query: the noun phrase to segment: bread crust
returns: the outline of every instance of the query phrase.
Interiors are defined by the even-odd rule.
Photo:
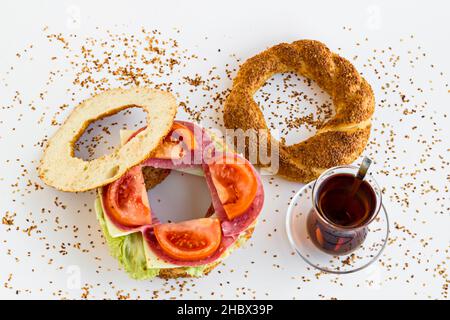
[[[130,168],[151,156],[153,152],[170,130],[177,110],[177,104],[175,98],[169,93],[142,87],[127,89],[114,89],[105,91],[82,102],[73,110],[64,123],[49,141],[45,150],[38,169],[39,176],[46,184],[62,191],[79,192],[85,191],[100,187],[112,182],[121,176]],[[130,107],[139,107],[145,110],[147,114],[147,128],[139,134],[139,138],[117,148],[111,153],[90,161],[85,161],[74,156],[74,145],[91,122],[119,112]]]
[[[241,67],[233,82],[232,89],[225,103],[224,110],[224,124],[228,129],[261,130],[268,136],[268,146],[249,146],[249,142],[257,145],[259,141],[247,142],[245,155],[248,156],[248,149],[263,147],[270,151],[270,143],[277,143],[279,147],[279,169],[278,174],[290,180],[306,183],[316,178],[325,170],[331,167],[351,163],[361,154],[367,143],[370,134],[371,120],[375,106],[375,101],[372,88],[349,61],[330,51],[323,43],[313,40],[299,40],[290,44],[282,43],[272,47],[247,60]],[[293,72],[315,81],[324,90],[331,96],[336,110],[335,116],[321,126],[313,137],[299,143],[288,146],[272,137],[261,110],[252,97],[256,92],[274,73]],[[263,165],[258,158],[258,165]]]

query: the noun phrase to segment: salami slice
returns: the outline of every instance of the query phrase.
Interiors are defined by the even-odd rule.
[[[198,147],[190,151],[187,150],[182,158],[178,159],[171,159],[149,158],[142,163],[142,166],[149,166],[157,168],[172,169],[192,168],[193,167],[200,166],[204,163],[205,159],[212,157],[214,155],[215,151],[214,145],[206,130],[190,122],[182,121],[175,121],[175,122],[188,128],[193,134]]]

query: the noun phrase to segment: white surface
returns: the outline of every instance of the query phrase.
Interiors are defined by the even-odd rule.
[[[16,214],[13,225],[0,224],[0,298],[173,298],[285,298],[289,299],[356,298],[448,298],[449,228],[449,129],[448,110],[450,93],[448,85],[450,22],[449,2],[399,1],[332,1],[328,3],[291,1],[228,1],[218,2],[156,1],[3,1],[0,13],[1,46],[0,75],[0,216]],[[242,61],[272,45],[304,38],[321,40],[332,49],[352,61],[374,88],[377,104],[371,140],[365,152],[375,160],[375,172],[380,184],[385,187],[385,201],[392,223],[390,242],[378,264],[355,274],[340,276],[317,273],[291,252],[284,229],[285,213],[291,197],[301,185],[278,178],[264,177],[266,201],[256,232],[246,248],[238,250],[207,277],[200,279],[159,280],[139,282],[130,280],[109,255],[101,237],[93,211],[94,193],[74,194],[59,192],[47,187],[35,190],[35,182],[42,186],[35,169],[42,151],[38,143],[57,129],[49,124],[52,118],[62,121],[75,104],[93,93],[72,84],[78,66],[69,63],[73,58],[58,41],[49,42],[46,36],[53,33],[76,34],[70,40],[70,47],[78,52],[86,37],[106,39],[108,30],[115,34],[138,35],[142,27],[160,30],[162,38],[176,38],[180,47],[201,57],[168,76],[179,84],[173,88],[179,99],[189,98],[189,107],[199,110],[212,100],[200,90],[190,91],[181,76],[204,75],[214,65],[222,75],[226,69],[238,69],[238,64],[232,54]],[[202,125],[217,127],[221,125],[220,102],[215,102],[202,113]],[[231,81],[224,76],[216,83],[222,91],[230,87]],[[118,128],[110,138],[111,145],[118,143]],[[296,141],[303,133],[294,133],[288,136],[289,141]],[[125,124],[141,119],[116,117]],[[59,105],[70,105],[59,114]],[[405,109],[418,111],[412,114],[403,113]],[[281,84],[281,77],[275,77],[274,83]],[[181,110],[178,118],[188,118]],[[47,84],[48,77],[56,79]],[[394,64],[396,55],[401,59]]]

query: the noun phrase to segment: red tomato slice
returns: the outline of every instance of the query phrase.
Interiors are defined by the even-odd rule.
[[[166,254],[176,259],[188,261],[204,259],[213,254],[220,246],[222,234],[219,220],[215,218],[203,218],[177,223],[170,223],[155,225],[154,231],[157,241]]]
[[[243,214],[249,207],[255,198],[257,190],[257,179],[249,163],[232,156],[228,156],[222,160],[222,158],[209,166],[213,183],[216,188],[220,200],[223,205],[227,217],[231,220]]]
[[[169,134],[176,141],[182,141],[185,146],[190,150],[193,150],[197,148],[197,144],[195,139],[194,134],[189,128],[179,123],[175,122],[174,122],[172,126],[171,131]]]
[[[186,152],[185,148],[188,150],[194,150],[196,147],[196,141],[193,132],[183,125],[176,122],[174,122],[172,126],[171,130],[162,143],[157,149],[154,156],[155,158],[166,159],[178,159],[183,157],[185,152]]]
[[[179,159],[183,157],[185,152],[185,148],[188,150],[194,150],[198,147],[193,132],[188,128],[180,123],[174,122],[170,131],[165,138],[159,147],[155,150],[154,158],[165,159]],[[130,140],[143,130],[146,128],[141,128],[129,137],[128,141]]]
[[[123,226],[132,227],[136,227],[148,224],[152,222],[151,212],[146,191],[144,179],[140,166],[135,166],[128,171],[124,176],[112,183],[107,188],[106,195],[104,204],[105,208],[115,220]]]

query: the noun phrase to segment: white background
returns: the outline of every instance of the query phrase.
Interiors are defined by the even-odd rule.
[[[7,298],[178,298],[275,298],[298,299],[435,298],[448,299],[449,227],[449,129],[448,110],[450,93],[448,85],[450,24],[450,7],[447,1],[215,1],[2,1],[0,12],[1,55],[0,66],[0,216],[15,215],[13,225],[0,224],[0,298]],[[36,175],[35,168],[43,150],[37,144],[57,129],[49,123],[59,105],[70,105],[57,119],[62,120],[74,105],[90,95],[90,90],[72,90],[73,97],[66,91],[72,87],[73,70],[60,46],[50,44],[46,37],[49,33],[76,34],[73,48],[79,48],[86,37],[105,38],[107,30],[117,34],[137,35],[142,27],[160,30],[163,36],[175,37],[182,47],[208,58],[207,64],[222,70],[239,68],[234,55],[242,61],[274,44],[302,39],[317,39],[353,62],[373,87],[377,101],[371,140],[365,152],[375,160],[374,171],[379,183],[385,187],[385,204],[390,214],[392,231],[389,244],[378,263],[356,274],[341,276],[318,273],[293,254],[285,236],[284,217],[290,198],[302,185],[277,178],[264,177],[266,201],[256,232],[245,248],[238,250],[208,276],[202,279],[137,281],[130,280],[108,253],[92,211],[94,193],[72,194],[59,192],[47,187],[34,191],[33,183],[42,184]],[[177,205],[194,212],[196,200],[179,189],[180,199]],[[185,74],[204,74],[207,70],[201,62],[186,65]],[[47,75],[56,68],[65,71],[52,84],[46,84]],[[195,93],[190,99],[193,109],[205,105],[205,98]],[[292,132],[287,141],[298,141],[304,133]],[[231,80],[224,78],[219,84],[224,89],[231,87]],[[220,120],[220,103],[215,110],[207,111]],[[391,53],[401,57],[397,65],[390,63]],[[203,125],[217,127],[221,126],[205,119]],[[189,95],[180,85],[178,96]],[[111,144],[117,144],[118,135],[115,131]],[[399,91],[407,97],[407,102],[399,98]],[[38,111],[30,111],[29,105],[35,105]],[[404,113],[405,109],[418,111],[412,114]],[[274,83],[281,83],[281,77],[275,77]],[[30,225],[38,227],[28,233]],[[181,111],[178,118],[187,118]]]

